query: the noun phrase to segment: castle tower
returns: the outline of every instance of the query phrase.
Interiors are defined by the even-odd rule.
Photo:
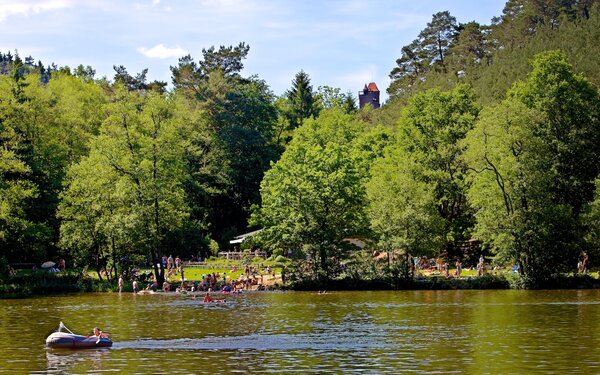
[[[365,85],[363,90],[359,92],[359,108],[363,108],[366,104],[370,104],[374,108],[380,108],[380,92],[377,86],[373,81],[367,85]]]

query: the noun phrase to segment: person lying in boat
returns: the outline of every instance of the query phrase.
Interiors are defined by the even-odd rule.
[[[100,338],[108,338],[108,335],[105,333],[101,331],[100,331],[98,327],[94,327],[93,330],[93,336]]]

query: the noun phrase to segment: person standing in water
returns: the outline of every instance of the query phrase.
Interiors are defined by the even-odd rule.
[[[124,281],[122,275],[120,275],[118,281],[118,292],[121,293],[124,285]]]

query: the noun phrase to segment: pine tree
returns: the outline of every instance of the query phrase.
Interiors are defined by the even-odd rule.
[[[286,92],[286,98],[288,99],[290,107],[289,111],[287,115],[292,129],[299,127],[305,119],[314,118],[318,115],[319,109],[315,102],[315,95],[312,88],[308,74],[301,70],[295,77],[292,83],[292,88]]]

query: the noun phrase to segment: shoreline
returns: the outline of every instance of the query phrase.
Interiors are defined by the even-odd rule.
[[[535,290],[551,290],[562,289],[567,290],[600,289],[600,281],[590,275],[571,275],[552,278],[543,284],[533,288],[517,282],[518,278],[508,278],[503,275],[486,275],[477,277],[455,278],[447,278],[440,276],[435,276],[411,280],[359,280],[349,279],[321,281],[309,280],[296,281],[285,286],[269,286],[262,290],[243,290],[241,294],[268,291],[351,291],[445,290],[505,290],[512,289]],[[116,285],[105,281],[102,282],[88,278],[73,283],[73,275],[62,277],[54,278],[52,283],[48,284],[44,287],[37,279],[33,279],[31,283],[23,283],[19,285],[10,282],[0,284],[0,299],[18,299],[32,297],[87,293],[118,293]],[[206,294],[206,291],[188,291],[184,293],[173,291],[165,292],[161,291],[149,292],[144,289],[136,294],[142,295],[197,296]],[[133,293],[131,283],[127,283],[122,293]],[[213,295],[222,295],[220,290],[209,292]],[[45,277],[45,281],[53,277]],[[21,282],[26,281],[21,278]]]

